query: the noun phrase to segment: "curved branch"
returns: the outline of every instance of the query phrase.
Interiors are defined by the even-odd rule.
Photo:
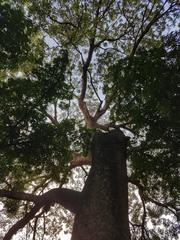
[[[172,213],[177,217],[177,216],[176,212],[171,209],[170,206],[171,208],[170,203],[162,203],[155,200],[149,197],[147,197],[146,200],[152,203],[153,203],[158,206],[163,207],[170,211]],[[176,210],[175,207],[174,209]]]
[[[4,240],[9,240],[13,237],[12,236],[16,234],[18,230],[24,227],[30,220],[34,218],[35,214],[39,211],[42,206],[41,204],[36,204],[31,210],[31,211],[26,214],[25,215],[25,216],[12,226],[6,234],[3,239]]]
[[[0,190],[0,197],[4,197],[16,200],[21,200],[25,201],[36,202],[38,200],[38,196],[35,195],[22,192],[9,191],[1,189]]]
[[[64,188],[54,188],[40,196],[36,196],[31,194],[6,191],[7,190],[0,190],[0,197],[7,197],[12,199],[21,200],[25,200],[34,202],[35,204],[31,210],[21,219],[11,227],[3,239],[4,240],[9,240],[13,237],[12,236],[16,234],[18,230],[24,227],[30,220],[34,218],[37,212],[43,207],[44,211],[48,211],[50,207],[56,203],[60,204],[67,209],[74,213],[76,213],[78,210],[80,206],[81,202],[81,192]]]
[[[67,209],[74,213],[76,213],[79,207],[81,200],[81,192],[76,191],[74,190],[63,188],[54,188],[43,194],[39,196],[31,194],[20,192],[10,191],[4,190],[0,190],[0,197],[4,197],[16,200],[21,200],[33,202],[38,205],[39,205],[40,203],[41,207],[46,206],[50,206],[55,204],[56,203],[60,204]]]
[[[168,9],[162,13],[159,12],[164,8],[164,7],[166,3],[166,0],[161,9],[161,10],[156,13],[152,19],[147,25],[143,31],[142,30],[141,34],[137,40],[136,40],[130,55],[130,64],[131,66],[131,61],[139,46],[144,37],[149,31],[154,24],[161,18],[165,15],[173,11],[173,7],[177,6],[177,3],[171,3]]]
[[[128,182],[132,184],[137,186],[140,192],[142,192],[142,196],[145,201],[148,201],[157,205],[158,206],[165,208],[175,215],[177,218],[177,216],[176,212],[171,209],[172,208],[175,210],[177,209],[172,207],[172,206],[172,202],[162,203],[151,198],[147,196],[144,196],[143,193],[145,190],[145,188],[138,180],[132,179],[129,177],[128,180]]]

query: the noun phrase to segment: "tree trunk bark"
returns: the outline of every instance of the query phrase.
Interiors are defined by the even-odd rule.
[[[130,240],[130,235],[128,217],[128,192],[127,179],[126,156],[126,138],[120,130],[114,130],[108,133],[96,133],[93,139],[91,148],[92,158],[92,166],[89,175],[82,192],[83,197],[80,209],[79,210],[75,217],[72,236],[71,240]]]

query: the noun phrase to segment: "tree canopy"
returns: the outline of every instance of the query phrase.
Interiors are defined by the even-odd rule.
[[[17,215],[22,217],[12,229],[12,235],[29,222],[34,224],[34,240],[37,227],[37,220],[36,213],[43,207],[40,217],[44,215],[54,203],[62,203],[55,196],[56,191],[60,194],[64,190],[55,190],[68,183],[73,185],[78,175],[88,174],[82,165],[91,165],[91,158],[89,154],[89,145],[94,133],[100,131],[109,131],[113,129],[121,129],[129,138],[127,159],[128,163],[129,198],[129,215],[132,239],[178,239],[179,201],[179,181],[178,172],[180,140],[179,135],[179,104],[180,100],[179,87],[180,71],[178,17],[180,13],[178,1],[165,0],[159,1],[125,1],[108,0],[90,1],[74,0],[60,1],[56,0],[38,1],[27,1],[1,1],[0,6],[0,111],[0,196],[7,214]],[[49,231],[44,237],[57,236],[62,229],[62,225],[56,233]],[[39,224],[39,235],[43,232],[42,220]],[[61,224],[68,223],[71,218],[65,220],[61,217]],[[37,204],[38,196],[42,196],[41,206]],[[46,213],[47,222],[51,222],[51,217]],[[54,200],[49,200],[53,194]],[[23,217],[23,210],[27,212]]]

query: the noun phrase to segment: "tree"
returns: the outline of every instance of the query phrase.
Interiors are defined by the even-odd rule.
[[[60,1],[17,1],[13,7],[11,1],[4,1],[1,5],[1,20],[7,15],[8,23],[2,22],[0,31],[4,33],[1,46],[3,56],[1,64],[3,72],[0,83],[0,127],[1,131],[0,146],[0,173],[1,187],[0,194],[8,213],[27,212],[8,230],[3,239],[9,239],[34,218],[33,240],[36,236],[38,220],[56,203],[73,212],[75,217],[72,233],[72,240],[95,239],[130,240],[130,230],[132,239],[158,239],[177,238],[177,226],[175,221],[178,216],[178,151],[179,147],[178,120],[179,91],[178,87],[179,67],[178,50],[178,33],[167,34],[172,28],[172,24],[177,24],[178,16],[178,1],[117,1],[113,0],[85,1]],[[72,170],[78,166],[84,169],[83,165],[92,165],[82,192],[63,187],[71,177]],[[13,35],[17,43],[16,51],[11,47],[12,43],[5,33],[10,29],[16,15],[18,16],[17,26],[18,32]],[[25,67],[22,63],[27,55],[28,63]],[[160,224],[166,227],[166,232],[158,228]],[[154,225],[154,229],[147,229],[150,222]],[[129,189],[129,217],[128,214],[128,187]],[[34,39],[38,39],[33,49]],[[28,57],[34,52],[34,58]],[[139,199],[136,193],[137,188],[139,192]],[[57,187],[53,188],[55,182]],[[16,74],[20,69],[21,73]]]

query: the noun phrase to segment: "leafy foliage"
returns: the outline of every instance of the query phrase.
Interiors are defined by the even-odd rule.
[[[142,231],[141,227],[143,212],[141,197],[146,205],[146,217],[155,227],[148,232],[151,239],[159,239],[165,236],[177,238],[177,225],[173,222],[175,218],[167,219],[169,208],[178,211],[178,197],[179,187],[178,183],[179,141],[179,104],[180,100],[179,89],[179,33],[173,33],[165,38],[161,36],[165,29],[176,23],[177,14],[175,1],[111,1],[107,0],[97,1],[59,1],[53,0],[43,1],[22,1],[1,1],[0,6],[0,71],[7,73],[0,76],[0,184],[7,189],[18,191],[29,190],[38,193],[55,183],[61,186],[70,178],[69,164],[74,151],[87,156],[92,135],[98,129],[88,129],[82,116],[78,109],[77,97],[80,93],[83,81],[87,76],[86,106],[92,118],[98,111],[103,109],[103,98],[112,97],[107,116],[102,122],[111,122],[126,125],[130,128],[132,138],[128,150],[128,168],[131,179],[135,179],[143,190],[136,195],[136,188],[130,187],[130,216],[134,226],[134,235],[139,237]],[[9,213],[16,214],[19,204],[13,200],[3,201]],[[169,203],[163,211],[161,206],[156,207],[156,200],[162,203]],[[172,11],[168,14],[160,14],[172,5]],[[58,235],[57,229],[53,225],[53,231]],[[160,227],[163,224],[167,228],[163,231]],[[62,230],[62,221],[58,230]],[[161,18],[156,20],[158,13]],[[47,216],[48,223],[51,217]]]
[[[52,103],[58,99],[62,101],[68,101],[72,96],[70,89],[71,87],[65,81],[65,74],[67,62],[67,55],[63,53],[58,58],[54,59],[52,63],[48,63],[33,70],[32,74],[27,78],[10,78],[4,81],[1,81],[0,90],[0,102],[1,108],[0,112],[1,118],[0,124],[1,134],[1,138],[0,142],[2,166],[6,167],[6,171],[2,171],[1,181],[10,173],[12,168],[15,179],[19,177],[19,181],[22,181],[21,170],[24,176],[25,178],[27,173],[35,172],[36,174],[45,171],[55,180],[59,180],[59,174],[64,168],[63,166],[67,163],[70,156],[69,146],[70,148],[72,133],[74,128],[73,120],[64,119],[59,124],[53,125],[46,120],[48,116],[47,111],[50,103]]]
[[[6,70],[7,71],[11,71],[15,69],[19,69],[23,68],[29,70],[30,66],[41,61],[42,59],[42,53],[43,45],[42,38],[39,34],[37,27],[33,24],[32,20],[25,15],[24,10],[22,6],[18,6],[16,3],[12,5],[11,1],[1,1],[0,6],[0,36],[1,34],[0,43],[0,65],[1,73]]]
[[[135,176],[143,180],[145,185],[151,184],[150,177],[152,178],[154,174],[160,178],[155,184],[154,187],[162,186],[166,182],[164,189],[166,193],[167,187],[170,192],[174,194],[177,190],[175,186],[177,186],[177,175],[176,168],[178,163],[179,135],[178,129],[179,127],[179,103],[180,99],[179,90],[179,70],[180,66],[179,57],[179,36],[177,32],[169,36],[161,47],[148,50],[140,49],[137,53],[129,67],[129,59],[122,60],[116,65],[112,67],[113,74],[109,72],[114,85],[110,91],[114,89],[118,90],[115,100],[116,103],[111,113],[111,117],[114,121],[127,122],[131,124],[136,134],[142,135],[142,140],[137,138],[131,158]]]
[[[144,193],[144,198],[148,201],[149,196],[162,202],[171,202],[172,206],[178,210],[179,194],[179,179],[178,175],[179,153],[180,142],[179,139],[179,104],[180,100],[179,89],[179,81],[180,77],[179,72],[180,68],[179,53],[179,33],[175,32],[164,39],[164,43],[159,47],[148,50],[144,49],[139,50],[131,62],[128,58],[120,60],[116,65],[112,66],[109,70],[109,81],[113,82],[112,88],[105,87],[105,91],[115,91],[119,93],[113,96],[115,104],[111,112],[111,120],[129,124],[133,130],[135,136],[132,140],[132,144],[129,148],[129,159],[131,167],[132,177],[139,180],[145,188]],[[150,209],[149,214],[152,219],[152,212]],[[156,210],[154,213],[157,214],[156,219],[159,217]]]

